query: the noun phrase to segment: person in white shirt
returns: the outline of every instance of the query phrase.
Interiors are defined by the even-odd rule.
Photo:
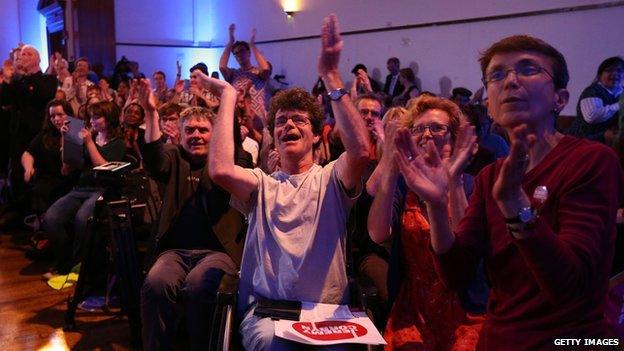
[[[254,315],[257,299],[292,300],[340,304],[347,303],[348,291],[345,262],[346,256],[346,223],[349,211],[361,190],[361,176],[368,161],[368,133],[364,122],[357,112],[339,75],[338,64],[343,43],[341,39],[335,14],[324,20],[322,32],[322,49],[318,65],[319,73],[330,93],[337,126],[342,132],[341,137],[346,151],[335,161],[323,167],[313,162],[313,148],[320,140],[323,115],[317,102],[308,92],[297,88],[280,92],[271,100],[268,117],[268,129],[272,132],[280,160],[280,170],[269,175],[259,169],[247,170],[237,166],[231,160],[234,150],[234,112],[237,91],[229,84],[203,76],[221,97],[221,105],[211,141],[211,149],[220,151],[209,154],[209,170],[211,179],[232,194],[232,205],[248,216],[249,225],[242,262],[238,312],[245,315],[241,325],[242,343],[246,350],[295,350],[302,346],[274,336],[274,322],[269,318]]]
[[[567,132],[572,135],[602,142],[610,145],[613,141],[618,127],[617,122],[617,116],[619,112],[624,104],[624,88],[622,84],[624,77],[624,61],[621,57],[615,56],[605,60],[599,65],[596,77],[592,84],[582,92],[577,105],[577,116]]]

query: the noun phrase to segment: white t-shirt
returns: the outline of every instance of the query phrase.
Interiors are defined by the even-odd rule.
[[[249,137],[247,137],[243,140],[242,144],[242,148],[251,154],[253,165],[256,166],[257,164],[259,152],[259,146],[258,142],[253,139]]]
[[[346,224],[350,210],[356,199],[349,196],[337,176],[334,161],[323,167],[316,165],[303,174],[289,175],[280,171],[268,175],[258,168],[250,170],[258,179],[258,189],[252,195],[248,203],[244,204],[232,198],[232,206],[248,216],[249,224],[241,267],[241,278],[239,286],[239,312],[245,311],[255,300],[255,296],[278,300],[293,300],[339,304],[348,303],[348,288],[346,272]]]

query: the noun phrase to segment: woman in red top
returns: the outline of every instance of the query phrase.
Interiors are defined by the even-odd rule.
[[[436,269],[446,284],[455,288],[462,286],[471,274],[479,258],[483,258],[491,285],[486,318],[479,339],[478,350],[552,350],[563,338],[590,339],[603,345],[612,341],[604,316],[609,273],[613,259],[616,229],[616,214],[622,195],[622,172],[616,155],[611,149],[598,143],[563,135],[555,129],[555,119],[568,101],[569,94],[566,88],[569,76],[563,55],[544,41],[530,36],[519,35],[502,39],[484,52],[480,60],[488,101],[488,110],[493,119],[508,132],[511,142],[510,155],[483,169],[475,179],[475,187],[465,214],[458,225],[449,222],[446,195],[451,184],[445,176],[448,169],[433,148],[423,152],[409,140],[408,130],[398,131],[397,162],[409,188],[415,192],[425,201],[431,230],[431,247],[435,255]]]
[[[393,142],[387,142],[377,171],[378,176],[371,177],[376,184],[367,184],[368,189],[377,192],[368,217],[368,229],[372,239],[378,243],[388,240],[392,233],[392,228],[399,229],[400,241],[400,252],[391,253],[400,256],[403,276],[399,291],[391,311],[384,336],[388,344],[385,350],[475,350],[482,319],[469,317],[462,307],[456,292],[445,287],[436,274],[430,247],[430,226],[422,202],[414,192],[408,192],[404,201],[401,191],[397,191],[399,172],[393,156]],[[391,110],[387,113],[400,115],[387,122],[386,140],[392,141],[398,124],[402,124],[409,129],[413,141],[419,148],[436,150],[444,155],[444,161],[449,167],[449,206],[451,210],[451,221],[457,223],[467,205],[462,182],[462,171],[473,151],[475,140],[473,129],[464,122],[460,127],[461,110],[450,100],[427,96],[415,100],[410,110]],[[451,146],[454,142],[454,153]]]

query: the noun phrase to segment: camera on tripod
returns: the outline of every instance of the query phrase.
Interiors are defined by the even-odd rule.
[[[113,161],[93,168],[94,178],[97,184],[106,189],[104,196],[106,200],[119,199],[122,195],[124,186],[127,185],[127,178],[132,169],[132,163],[120,161]]]

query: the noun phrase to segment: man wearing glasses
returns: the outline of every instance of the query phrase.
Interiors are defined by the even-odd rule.
[[[251,97],[251,107],[254,113],[265,121],[266,113],[265,105],[268,101],[270,97],[267,89],[266,84],[271,74],[271,66],[262,53],[255,45],[255,40],[256,30],[253,29],[249,43],[244,41],[235,41],[235,24],[229,25],[229,41],[224,50],[220,59],[219,68],[225,80],[235,87],[249,93]],[[233,54],[240,68],[236,69],[228,67],[229,55]],[[258,65],[257,67],[251,64],[251,54],[252,52]]]
[[[232,194],[232,205],[248,216],[249,228],[245,244],[239,289],[239,312],[245,314],[241,324],[242,343],[246,350],[298,350],[301,346],[274,336],[274,323],[270,318],[254,315],[258,299],[303,301],[342,304],[347,303],[348,291],[345,262],[346,248],[345,241],[347,216],[362,187],[361,174],[368,161],[368,139],[365,125],[355,109],[339,75],[338,65],[342,44],[336,17],[332,15],[324,20],[322,32],[322,49],[318,65],[319,73],[328,89],[338,128],[342,131],[342,138],[346,151],[336,160],[323,167],[313,163],[313,148],[320,139],[323,116],[319,105],[310,94],[301,89],[291,89],[280,92],[270,102],[268,125],[280,157],[280,170],[269,175],[259,169],[245,170],[232,163],[233,147],[233,125],[236,90],[224,82],[213,80],[208,81],[221,95],[221,104],[210,147],[221,151],[209,154],[210,178]]]
[[[511,139],[511,155],[485,168],[476,178],[474,191],[465,214],[454,233],[450,229],[445,195],[448,185],[446,164],[433,148],[422,149],[412,142],[397,147],[397,161],[409,187],[425,201],[431,225],[431,245],[436,257],[436,270],[447,285],[459,289],[469,280],[479,259],[483,256],[491,287],[486,320],[481,333],[478,350],[550,350],[563,343],[560,338],[609,338],[609,330],[604,318],[609,273],[613,258],[616,229],[615,218],[622,191],[622,174],[617,157],[611,149],[598,143],[563,135],[555,130],[555,118],[568,101],[569,95],[566,86],[569,78],[566,63],[562,54],[541,39],[519,35],[500,40],[484,52],[480,60],[484,83],[489,98],[488,109],[495,122],[505,128]]]

